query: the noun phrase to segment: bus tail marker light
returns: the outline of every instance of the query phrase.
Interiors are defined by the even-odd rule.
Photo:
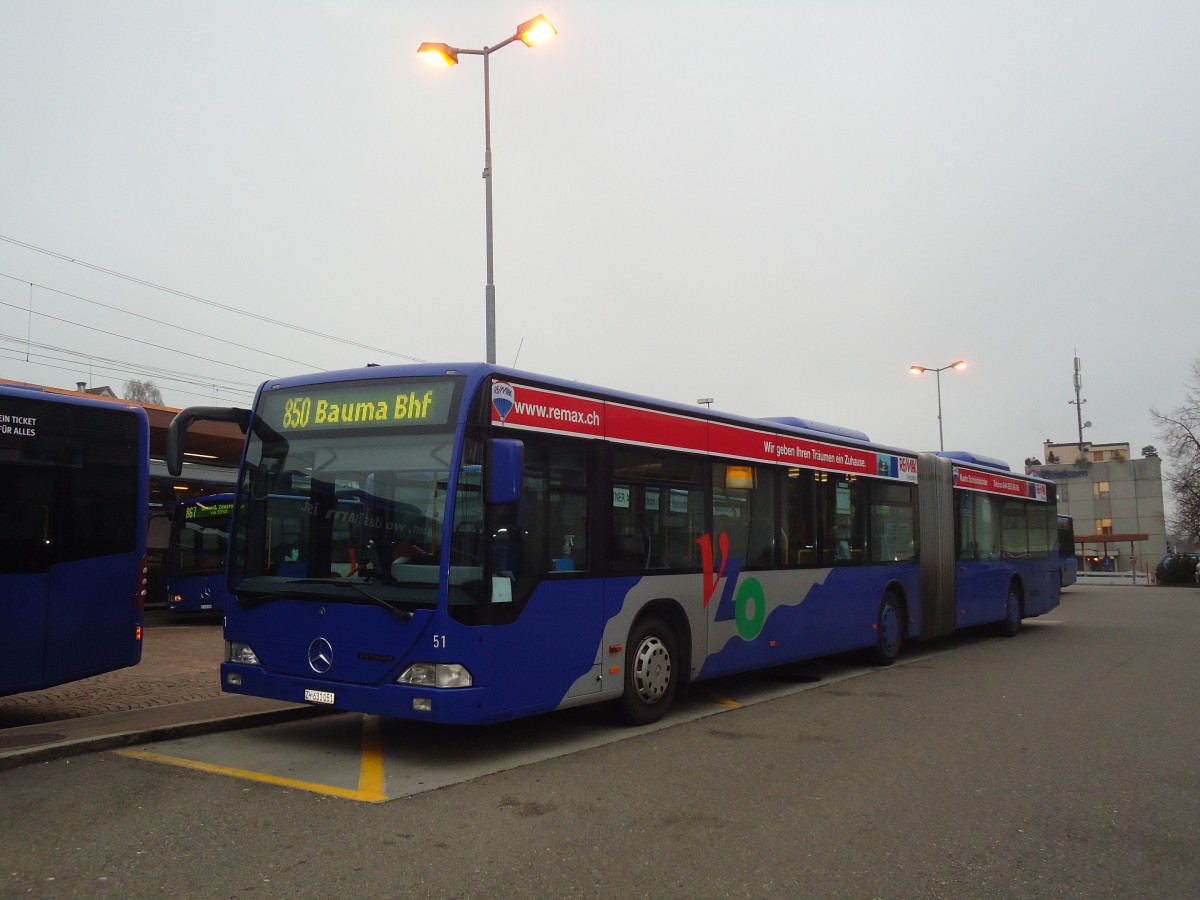
[[[623,652],[623,645],[618,644],[614,644],[609,646],[609,653],[613,655],[619,654]]]
[[[143,628],[141,624],[137,624],[139,625],[135,625],[135,642],[141,642],[143,635]]]
[[[620,667],[616,666],[612,666],[609,671],[611,675],[618,675],[620,672]]]

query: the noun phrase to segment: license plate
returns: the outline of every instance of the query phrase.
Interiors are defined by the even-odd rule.
[[[305,689],[304,694],[304,698],[306,702],[332,705],[335,701],[335,693],[309,689]]]

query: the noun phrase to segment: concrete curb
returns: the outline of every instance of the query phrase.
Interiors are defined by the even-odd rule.
[[[223,696],[218,698],[193,701],[17,727],[0,731],[0,770],[14,769],[28,764],[181,737],[234,730],[330,714],[327,709],[248,697]]]

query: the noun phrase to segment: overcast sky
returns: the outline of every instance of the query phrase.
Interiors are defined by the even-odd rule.
[[[967,370],[941,374],[945,445],[1003,458],[1017,468],[1047,440],[1076,440],[1072,358],[1081,357],[1086,440],[1161,444],[1148,411],[1180,405],[1191,362],[1200,356],[1200,2],[1155,0],[655,2],[410,2],[406,0],[0,0],[0,377],[68,387],[79,381],[120,387],[144,364],[169,405],[241,403],[264,377],[411,359],[458,362],[484,359],[483,71],[479,56],[446,70],[427,67],[414,52],[424,39],[477,49],[503,41],[523,19],[545,12],[561,33],[540,49],[514,43],[491,57],[498,359],[504,364],[687,403],[712,396],[715,407],[749,415],[796,415],[857,428],[884,443],[916,450],[938,448],[936,378],[907,371],[967,359]]]

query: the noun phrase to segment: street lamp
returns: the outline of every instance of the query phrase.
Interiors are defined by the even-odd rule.
[[[557,32],[546,16],[538,15],[518,26],[515,33],[496,45],[478,50],[452,47],[444,43],[424,42],[418,47],[418,54],[430,64],[445,66],[457,65],[459,54],[483,56],[485,139],[485,157],[483,175],[485,182],[486,273],[485,298],[485,325],[487,362],[493,365],[496,361],[495,309],[495,287],[493,281],[492,169],[490,131],[490,91],[489,58],[492,53],[518,40],[528,46],[536,46],[550,40]]]
[[[940,372],[947,370],[961,370],[966,368],[967,364],[965,360],[959,360],[946,366],[936,368],[914,365],[910,367],[910,372],[915,375],[920,375],[931,370],[935,373],[937,380],[938,413],[939,435],[939,449],[944,451],[944,445],[942,419],[942,409],[940,385]]]

